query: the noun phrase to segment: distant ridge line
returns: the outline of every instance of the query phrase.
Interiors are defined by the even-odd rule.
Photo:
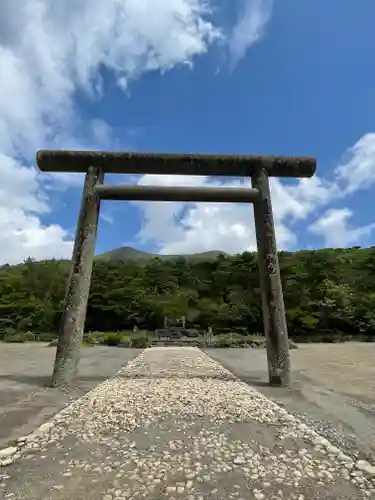
[[[103,253],[96,256],[96,260],[107,261],[136,260],[137,261],[150,260],[154,258],[158,258],[162,260],[177,260],[181,258],[189,260],[214,261],[219,255],[225,256],[230,255],[225,252],[217,250],[188,254],[176,255],[165,255],[152,253],[136,249],[128,246],[120,247]]]

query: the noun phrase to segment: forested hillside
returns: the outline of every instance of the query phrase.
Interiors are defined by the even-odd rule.
[[[131,329],[134,325],[150,330],[162,326],[164,316],[186,316],[189,325],[201,328],[212,326],[215,334],[230,330],[254,333],[262,331],[261,307],[256,254],[246,252],[236,256],[219,255],[215,260],[208,262],[194,262],[183,258],[172,261],[154,258],[140,261],[95,261],[86,325],[86,329],[106,332]],[[292,253],[280,252],[280,261],[289,332],[290,336],[297,340],[344,340],[347,336],[369,341],[375,334],[375,247],[368,249],[330,249]],[[0,329],[2,337],[29,331],[55,336],[62,305],[69,265],[67,261],[51,261],[35,262],[29,259],[24,264],[16,266],[4,266],[0,268]]]
[[[180,256],[174,255],[158,255],[138,250],[131,247],[120,247],[101,254],[96,257],[97,260],[104,260],[108,261],[117,260],[124,260],[145,261],[157,256],[161,260],[165,261],[172,260],[178,260]],[[228,255],[223,252],[217,251],[208,251],[206,252],[189,254],[184,256],[187,260],[196,262],[201,261],[206,262],[214,260],[220,256],[218,255]]]

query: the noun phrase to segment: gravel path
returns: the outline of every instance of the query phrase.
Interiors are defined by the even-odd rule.
[[[1,453],[0,486],[5,499],[63,499],[117,500],[143,499],[229,500],[254,499],[259,500],[358,499],[375,498],[375,467],[364,461],[355,461],[292,415],[238,379],[218,363],[196,348],[154,348],[146,350],[121,370],[116,377],[107,380],[59,414],[32,435],[19,440],[16,446]]]

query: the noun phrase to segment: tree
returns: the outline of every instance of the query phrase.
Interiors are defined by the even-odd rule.
[[[186,316],[188,325],[197,325],[204,329],[211,325],[215,332],[227,330],[257,332],[262,330],[262,314],[256,253],[245,252],[234,256],[221,256],[210,262],[195,261],[184,258],[168,261],[159,258],[143,262],[125,261],[95,261],[87,313],[86,329],[107,332],[131,329],[135,326],[151,330],[163,326],[164,316]],[[351,249],[332,249],[280,253],[280,264],[289,335],[300,340],[324,339],[336,337],[372,338],[375,334],[375,248],[362,249],[356,247]],[[69,262],[56,260],[36,262],[30,258],[19,266],[0,266],[0,335],[31,331],[37,333],[57,332],[69,269]]]

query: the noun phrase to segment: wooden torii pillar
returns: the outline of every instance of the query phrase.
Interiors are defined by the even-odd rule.
[[[60,326],[58,343],[51,385],[55,387],[72,384],[77,374],[89,293],[101,199],[142,201],[254,203],[254,210],[263,316],[264,328],[267,344],[269,383],[276,386],[288,386],[290,382],[290,361],[287,329],[275,234],[269,182],[269,176],[280,177],[305,178],[314,176],[317,161],[311,157],[281,157],[248,155],[236,156],[229,155],[165,154],[90,151],[56,151],[42,150],[37,152],[37,165],[42,172],[78,172],[86,174],[74,246],[71,269]],[[200,175],[205,176],[252,177],[252,188],[135,186],[104,185],[104,173],[133,174]]]

